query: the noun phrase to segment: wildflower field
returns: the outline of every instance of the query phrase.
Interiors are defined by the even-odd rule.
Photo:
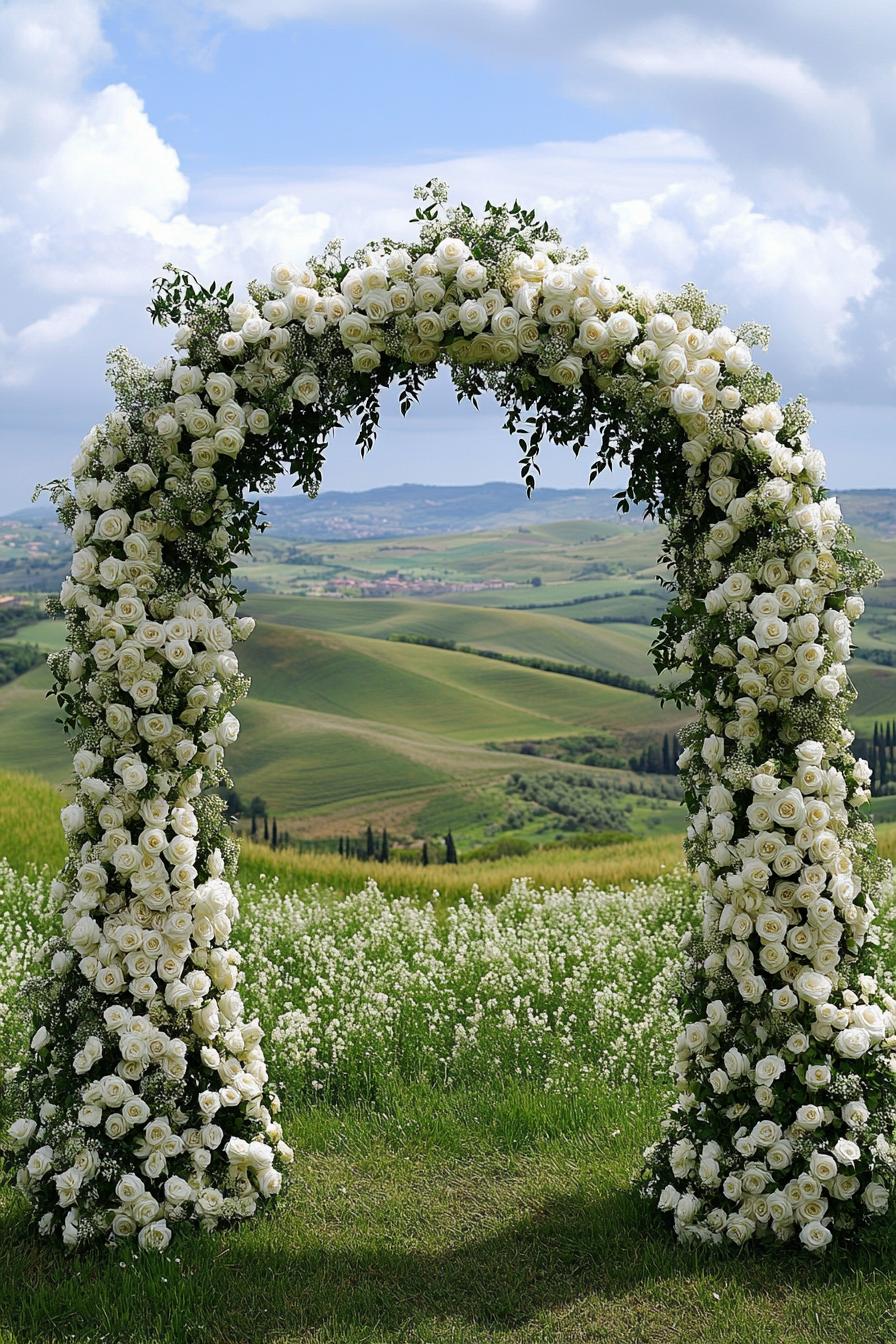
[[[0,1190],[0,1340],[165,1343],[177,1341],[346,1341],[496,1342],[787,1341],[896,1339],[896,1238],[884,1227],[877,1244],[807,1262],[796,1254],[700,1254],[677,1247],[630,1184],[667,1101],[666,1071],[677,1026],[672,1006],[681,937],[695,921],[696,897],[680,870],[643,880],[649,853],[613,852],[544,854],[534,880],[497,865],[455,870],[447,888],[432,869],[433,889],[413,893],[398,865],[377,865],[377,881],[360,872],[261,871],[261,851],[246,855],[234,941],[243,957],[247,1006],[269,1025],[267,1051],[272,1079],[285,1100],[284,1128],[297,1157],[289,1189],[271,1214],[219,1236],[186,1235],[163,1257],[104,1250],[73,1260],[26,1233],[24,1204],[7,1182]],[[13,1066],[27,1043],[27,997],[20,992],[53,917],[48,880],[60,856],[54,791],[26,777],[0,777],[0,1060]],[[892,903],[880,920],[888,988],[896,978]],[[655,874],[675,856],[664,841],[653,855]]]

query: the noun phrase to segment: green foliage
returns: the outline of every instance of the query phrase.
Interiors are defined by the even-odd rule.
[[[36,646],[25,644],[0,644],[0,685],[7,683],[31,669],[45,663],[45,656]]]
[[[221,285],[213,281],[205,287],[192,273],[171,263],[165,263],[163,273],[153,281],[154,298],[147,308],[154,324],[164,326],[185,324],[199,307],[215,303],[226,308],[233,300],[233,284],[229,281]]]
[[[485,861],[502,858],[528,855],[534,847],[534,843],[520,836],[510,835],[502,835],[467,852],[466,858],[470,861]]]
[[[606,780],[585,775],[570,776],[556,772],[542,772],[529,776],[514,771],[507,779],[506,787],[509,795],[523,800],[533,809],[557,818],[562,828],[569,831],[585,830],[589,831],[612,830],[622,832],[628,829],[624,797],[620,790],[607,785]]]

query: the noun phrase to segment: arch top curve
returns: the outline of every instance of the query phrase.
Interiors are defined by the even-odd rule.
[[[268,416],[246,426],[244,469],[260,479],[289,467],[302,489],[314,494],[321,484],[327,443],[335,429],[355,418],[362,456],[375,444],[382,390],[397,385],[400,410],[406,415],[440,366],[449,370],[459,401],[491,393],[505,414],[504,428],[518,444],[522,480],[530,492],[537,483],[539,451],[546,442],[570,448],[578,456],[590,450],[589,483],[604,469],[619,464],[632,470],[630,501],[660,509],[683,489],[680,453],[683,420],[689,433],[719,434],[721,413],[735,410],[741,398],[777,400],[781,389],[753,365],[751,348],[767,341],[767,329],[749,322],[735,332],[723,324],[723,311],[691,284],[674,296],[616,283],[584,249],[566,247],[557,231],[516,202],[510,207],[488,203],[481,217],[464,205],[449,208],[443,183],[418,188],[417,238],[409,242],[380,239],[346,256],[334,244],[306,263],[276,262],[267,281],[251,281],[247,300],[234,299],[233,283],[205,285],[170,264],[155,283],[150,312],[154,322],[176,326],[177,363],[228,374]],[[669,348],[683,335],[690,368],[680,368]],[[691,382],[703,398],[680,390],[673,409],[673,391]],[[161,384],[174,365],[163,360],[156,369]],[[181,369],[173,393],[191,381]]]
[[[286,462],[307,491],[319,487],[329,434],[356,415],[362,452],[374,443],[381,389],[396,381],[406,411],[438,365],[448,365],[460,400],[493,392],[520,447],[523,482],[532,490],[546,441],[583,453],[598,434],[590,475],[616,463],[631,469],[622,504],[645,503],[668,520],[664,554],[678,583],[653,647],[664,693],[694,709],[680,765],[689,820],[685,849],[701,898],[702,924],[687,953],[674,1072],[678,1097],[648,1158],[644,1188],[685,1240],[796,1239],[813,1251],[885,1210],[896,1172],[896,1003],[875,980],[873,925],[879,889],[888,876],[861,808],[870,800],[868,765],[854,757],[846,713],[856,696],[847,672],[862,586],[876,577],[824,488],[825,462],[809,441],[810,413],[801,398],[782,406],[778,385],[752,361],[763,328],[730,329],[698,289],[656,296],[617,284],[520,205],[448,208],[440,183],[422,190],[414,243],[381,242],[346,258],[334,247],[304,266],[280,264],[242,300],[173,268],[157,283],[152,318],[176,324],[175,355],[149,370],[119,350],[109,364],[118,408],[89,433],[55,499],[75,549],[59,605],[68,622],[68,647],[50,661],[72,748],[75,801],[62,812],[70,853],[58,883],[63,919],[42,984],[41,1012],[13,1136],[21,1155],[20,1181],[42,1230],[74,1245],[106,1236],[165,1246],[173,1223],[247,1217],[279,1188],[281,1165],[291,1157],[275,1117],[258,1025],[244,1021],[237,963],[229,951],[236,850],[209,790],[225,777],[224,753],[239,728],[232,710],[247,690],[233,646],[252,632],[233,582],[234,555],[248,550],[261,506],[245,492],[268,487]]]

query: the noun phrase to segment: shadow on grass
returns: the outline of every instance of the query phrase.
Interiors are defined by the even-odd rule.
[[[127,1341],[131,1344],[169,1344],[204,1341],[258,1342],[320,1334],[329,1340],[418,1339],[415,1327],[438,1320],[459,1323],[462,1339],[496,1338],[556,1312],[572,1312],[583,1299],[596,1299],[582,1312],[625,1311],[627,1297],[661,1310],[687,1280],[702,1279],[704,1288],[732,1289],[749,1304],[752,1294],[770,1300],[800,1291],[857,1290],[883,1253],[893,1262],[893,1237],[873,1252],[863,1250],[811,1261],[788,1247],[732,1254],[680,1249],[635,1192],[621,1190],[593,1200],[584,1189],[556,1196],[528,1215],[482,1235],[436,1250],[418,1250],[400,1245],[409,1229],[396,1227],[394,1239],[374,1237],[361,1225],[353,1242],[338,1225],[333,1244],[302,1230],[300,1212],[285,1230],[279,1218],[263,1219],[266,1229],[242,1230],[212,1239],[199,1234],[182,1237],[176,1247],[181,1260],[143,1256],[121,1268],[121,1249],[74,1260],[35,1242],[22,1217],[8,1216],[0,1221],[0,1278],[13,1286],[0,1292],[0,1325],[14,1341]]]

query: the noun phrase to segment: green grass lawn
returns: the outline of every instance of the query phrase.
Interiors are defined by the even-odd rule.
[[[677,1248],[628,1184],[659,1116],[659,1098],[626,1090],[570,1105],[523,1089],[445,1096],[417,1090],[394,1098],[390,1110],[316,1108],[290,1117],[289,1136],[300,1156],[291,1187],[272,1215],[219,1236],[185,1235],[163,1259],[104,1251],[76,1261],[33,1241],[11,1196],[0,1203],[0,1341],[4,1344],[194,1344],[424,1344],[825,1344],[892,1340],[896,1332],[894,1238],[885,1235],[877,1248],[812,1260],[792,1252],[701,1254]]]

